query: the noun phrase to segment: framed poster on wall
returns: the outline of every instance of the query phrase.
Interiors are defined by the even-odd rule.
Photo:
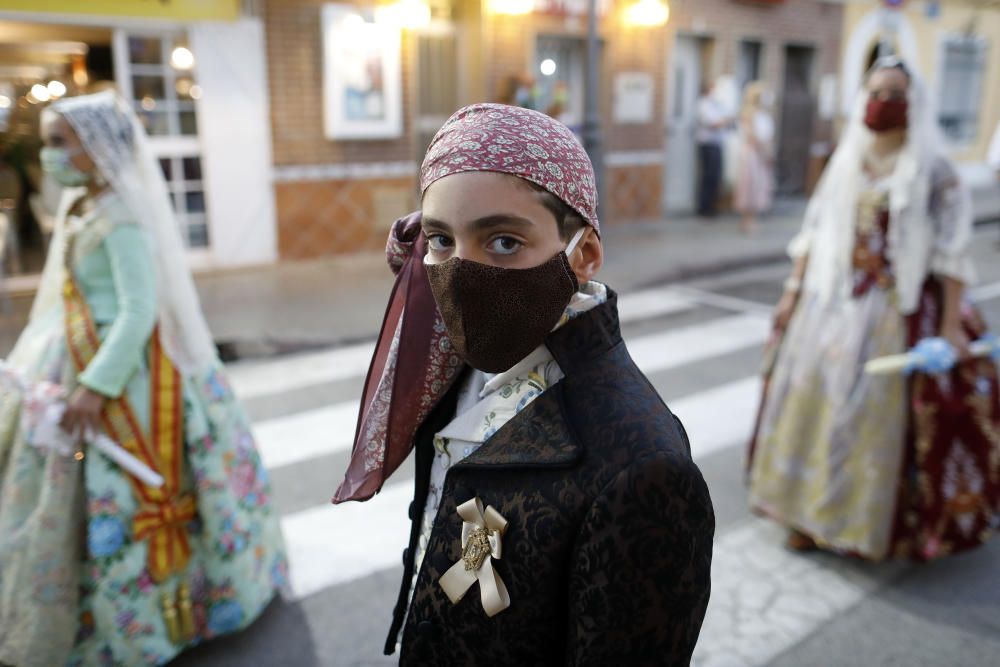
[[[320,11],[323,47],[323,67],[324,133],[327,138],[360,140],[397,138],[402,135],[401,35],[399,27],[384,23],[366,21],[353,5],[325,4]]]

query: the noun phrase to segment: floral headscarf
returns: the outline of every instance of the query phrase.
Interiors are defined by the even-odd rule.
[[[442,127],[430,144],[421,169],[421,193],[435,181],[452,174],[471,171],[494,171],[514,175],[539,185],[556,196],[579,213],[587,224],[599,230],[597,211],[597,192],[592,164],[582,145],[569,128],[548,116],[533,110],[498,104],[475,104],[459,110]]]
[[[396,278],[364,388],[352,457],[344,479],[333,499],[334,503],[372,498],[411,452],[418,427],[455,382],[465,365],[454,351],[430,289],[423,262],[426,249],[418,212],[396,221],[391,230],[386,249],[387,258]],[[510,174],[537,184],[573,208],[586,223],[598,230],[596,185],[592,165],[580,142],[564,124],[536,111],[499,104],[477,104],[460,109],[443,126],[432,141],[421,168],[421,193],[441,178],[460,172],[489,171]]]

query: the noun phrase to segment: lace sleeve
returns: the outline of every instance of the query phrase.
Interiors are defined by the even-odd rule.
[[[976,277],[972,261],[968,253],[972,235],[972,209],[969,191],[961,181],[955,167],[948,161],[942,158],[937,161],[932,169],[929,211],[933,224],[933,235],[930,270],[937,275],[950,277],[967,284],[973,283]]]

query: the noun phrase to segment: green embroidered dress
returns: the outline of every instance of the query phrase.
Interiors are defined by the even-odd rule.
[[[196,496],[197,518],[185,526],[192,553],[184,569],[156,583],[147,569],[147,541],[133,538],[133,521],[139,505],[126,471],[90,447],[82,461],[45,446],[32,437],[33,400],[9,381],[0,383],[0,663],[19,665],[154,665],[168,662],[188,646],[247,627],[286,583],[287,565],[269,481],[257,453],[247,419],[229,387],[219,362],[182,380],[184,446],[181,489]],[[68,265],[84,296],[102,342],[99,352],[78,378],[69,360],[61,306],[35,318],[22,334],[5,371],[28,383],[53,382],[71,391],[78,383],[110,398],[125,394],[143,430],[149,430],[151,382],[147,354],[157,315],[151,243],[117,197],[107,194],[84,216],[70,219]],[[181,616],[189,592],[188,638],[172,638],[164,605]]]

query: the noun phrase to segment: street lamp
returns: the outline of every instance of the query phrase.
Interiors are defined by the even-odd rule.
[[[624,18],[628,25],[640,27],[657,27],[666,24],[669,18],[670,11],[668,5],[658,0],[639,0],[626,9]]]
[[[397,2],[383,6],[376,10],[376,20],[397,26],[402,29],[415,29],[426,28],[431,22],[432,17],[430,6],[422,0],[398,0]]]
[[[186,46],[178,46],[171,51],[170,62],[175,69],[182,70],[189,70],[193,68],[195,60],[192,52]]]
[[[529,14],[534,10],[535,0],[490,0],[489,5],[490,11],[495,14],[518,16]]]

